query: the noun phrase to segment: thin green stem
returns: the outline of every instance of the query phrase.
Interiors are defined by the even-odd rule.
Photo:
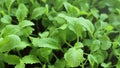
[[[88,53],[84,53],[86,55],[90,55]]]
[[[79,65],[83,68],[84,68],[84,64],[82,62],[82,65]]]
[[[74,47],[72,45],[67,42],[64,42],[70,47]]]
[[[86,59],[84,63],[84,66],[86,64],[88,60]]]
[[[21,57],[22,57],[19,51],[17,50],[18,55]]]
[[[53,52],[53,56],[57,59],[60,59],[54,54]]]
[[[82,68],[84,68],[84,65],[82,65]]]
[[[79,36],[77,36],[77,42],[79,42]]]
[[[8,15],[10,15],[11,10],[11,6],[9,6],[8,9]]]
[[[43,67],[43,65],[40,60],[40,63]]]

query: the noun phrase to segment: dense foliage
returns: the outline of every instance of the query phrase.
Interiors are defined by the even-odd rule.
[[[120,5],[120,0],[0,0],[0,68],[69,68],[73,67],[78,68],[119,68],[120,66]]]

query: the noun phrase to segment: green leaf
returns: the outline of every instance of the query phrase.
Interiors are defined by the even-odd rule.
[[[46,8],[44,7],[38,7],[34,9],[31,16],[31,19],[37,19],[37,18],[45,13],[46,13]]]
[[[70,42],[76,39],[76,34],[74,32],[67,28],[66,30],[66,34],[67,38],[66,40]]]
[[[69,24],[68,28],[74,32],[77,36],[77,38],[82,37],[83,29],[82,25],[78,22],[74,21],[73,22]]]
[[[106,59],[108,55],[106,51],[101,51],[100,49],[98,50],[92,54],[97,61],[96,63],[98,64],[103,63],[105,59]],[[99,59],[98,60],[98,58],[99,58]]]
[[[120,42],[116,41],[111,43],[113,44],[112,48],[115,49],[118,47],[119,43]]]
[[[41,59],[42,60],[49,61],[49,57],[52,52],[52,49],[48,48],[41,48],[37,50],[37,53]]]
[[[47,30],[46,32],[40,33],[39,34],[40,37],[43,38],[47,38],[49,36],[49,32]]]
[[[5,54],[1,53],[0,54],[0,61],[4,62],[3,61],[5,57]]]
[[[100,41],[98,40],[93,40],[91,45],[89,46],[92,53],[93,52],[97,50],[100,49]]]
[[[22,36],[26,36],[26,37],[30,35],[30,33],[31,35],[34,29],[31,27],[26,27],[21,29],[21,34]]]
[[[104,20],[108,18],[108,15],[106,14],[101,14],[100,16],[100,20]]]
[[[23,4],[21,4],[23,3],[19,4],[19,6],[16,12],[16,16],[19,22],[23,21],[27,16],[28,12],[28,11],[27,7]]]
[[[28,27],[29,26],[33,26],[34,25],[33,22],[32,22],[28,20],[23,20],[23,21],[19,23],[20,28]]]
[[[66,0],[56,0],[54,3],[54,8],[57,10],[61,10],[63,7],[64,2],[68,1]]]
[[[5,0],[5,6],[7,7],[8,11],[9,13],[10,11],[10,9],[12,5],[15,1],[16,0]]]
[[[17,0],[18,5],[19,4],[24,3],[28,3],[30,1],[28,0]]]
[[[40,38],[42,39],[38,38],[32,38],[31,41],[32,39],[32,44],[36,47],[45,47],[53,49],[61,49],[60,45],[57,40],[50,38]]]
[[[54,21],[53,24],[58,27],[63,25],[67,22],[62,18],[57,16],[58,17],[53,18]]]
[[[58,16],[63,18],[70,24],[78,23],[83,26],[83,27],[89,31],[90,35],[92,35],[94,31],[95,30],[93,25],[91,21],[82,17],[78,18],[67,16],[64,14],[59,14]],[[76,25],[77,27],[77,24]],[[80,27],[79,26],[79,28],[80,28]]]
[[[14,67],[17,68],[25,68],[25,65],[21,59],[19,64],[18,62],[18,64]]]
[[[78,20],[81,24],[83,26],[88,30],[91,35],[93,34],[94,30],[95,30],[93,25],[91,21],[82,17],[81,16]]]
[[[64,24],[60,26],[59,29],[65,30],[67,28],[68,24]]]
[[[114,53],[114,55],[119,56],[120,54],[120,50],[115,48],[113,51]]]
[[[91,8],[91,13],[97,20],[99,17],[99,11],[97,9],[93,8],[92,10]]]
[[[2,31],[2,35],[5,36],[13,34],[16,34],[17,35],[20,30],[18,26],[16,25],[8,25],[5,27],[4,28]]]
[[[28,56],[24,56],[22,59],[23,63],[28,64],[40,63],[39,59],[35,56],[33,55],[26,55]]]
[[[67,2],[64,3],[64,4],[66,11],[67,9],[68,14],[70,14],[72,16],[79,16],[80,15],[80,11],[79,8],[76,7]],[[74,11],[73,12],[73,10],[74,10]]]
[[[120,66],[120,60],[119,60],[116,65],[116,68],[119,68]]]
[[[4,52],[9,51],[17,47],[17,45],[19,45],[21,41],[21,39],[16,35],[9,35],[5,37],[0,43],[0,52]]]
[[[42,67],[42,68],[46,68],[46,67],[45,63]]]
[[[4,28],[5,28],[7,24],[3,23],[1,23],[0,25],[0,29],[1,35]]]
[[[54,68],[54,65],[48,65],[48,68]]]
[[[65,43],[66,41],[70,42],[76,39],[76,34],[74,32],[67,28],[66,29],[62,29],[58,28],[60,29],[56,30],[56,33],[53,29],[54,34],[53,32],[52,37],[57,37],[58,38],[60,43]]]
[[[88,55],[88,59],[92,67],[93,67],[95,63],[97,63],[96,57],[90,54]]]
[[[110,48],[111,47],[111,43],[110,39],[106,36],[102,36],[100,39],[101,43],[101,49],[106,50]]]
[[[0,66],[1,68],[5,68],[5,66],[4,62],[0,60]]]
[[[65,68],[65,64],[66,64],[64,59],[60,59],[62,60],[57,60],[55,63],[54,68]]]
[[[90,4],[91,0],[90,2],[87,0],[80,0],[80,4],[77,5],[80,5],[81,10],[84,11],[89,11],[90,7]]]
[[[5,55],[4,60],[6,63],[13,65],[18,64],[20,59],[18,56],[14,55]]]
[[[79,48],[78,49],[83,47],[83,44],[80,42],[76,42],[74,46],[75,48]]]
[[[99,50],[93,53],[94,54],[89,54],[88,57],[88,59],[92,67],[96,64],[95,63],[99,64],[104,62],[105,58],[106,60],[107,55],[106,51],[103,51]],[[99,59],[98,60],[98,58],[99,58]]]
[[[21,43],[17,45],[16,49],[18,50],[22,50],[28,46],[31,45],[26,42],[22,41]]]
[[[102,63],[101,66],[105,68],[110,68],[112,63],[110,62],[106,63]]]
[[[83,44],[89,47],[93,44],[91,42],[94,40],[88,39],[84,39]]]
[[[12,19],[9,15],[5,15],[1,18],[1,22],[4,23],[10,24],[12,20]]]
[[[2,0],[0,0],[0,6],[3,7],[4,1]]]
[[[77,39],[79,36],[82,37],[81,35],[83,31],[83,28],[80,22],[77,21],[77,18],[66,16],[62,14],[61,14],[58,16],[65,18],[68,22],[68,28],[72,31],[77,35]]]
[[[68,66],[72,67],[76,67],[80,65],[80,63],[82,63],[84,59],[83,54],[83,50],[82,49],[70,48],[64,55],[65,61],[66,61]]]
[[[5,4],[7,8],[10,8],[12,4],[15,0],[5,0]]]
[[[114,29],[114,27],[110,25],[109,24],[106,28],[107,31],[110,31]]]
[[[67,37],[66,34],[67,36],[66,30],[59,29],[58,32],[59,30],[59,34],[58,34],[61,39],[65,42]]]
[[[34,48],[32,49],[31,49],[29,54],[36,56],[38,56],[37,52],[38,53],[37,51],[40,49],[38,48]]]

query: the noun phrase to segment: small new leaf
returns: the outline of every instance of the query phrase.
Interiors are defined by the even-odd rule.
[[[33,55],[28,55],[22,58],[23,63],[28,64],[40,63],[39,59],[37,57]]]
[[[2,19],[1,17],[1,22],[3,23],[7,23],[7,24],[11,23],[12,19],[9,15],[4,15]]]
[[[67,2],[64,3],[65,8],[70,15],[75,16],[79,16],[80,15],[80,11],[79,8],[76,7]]]
[[[8,11],[8,13],[10,13],[10,9],[12,5],[15,0],[5,0],[5,6],[7,7]]]
[[[83,47],[83,44],[80,42],[76,42],[74,46],[75,48],[79,48],[78,49]]]
[[[42,39],[38,38],[31,38],[32,42],[32,44],[36,47],[45,47],[53,49],[61,49],[60,45],[57,40],[50,38],[40,38]]]
[[[34,9],[31,16],[31,19],[38,19],[36,18],[42,15],[46,12],[46,8],[44,7],[38,7]]]
[[[23,4],[19,4],[19,6],[16,12],[16,16],[19,22],[23,21],[27,16],[28,12],[28,11],[27,7]]]
[[[23,28],[29,26],[33,26],[34,25],[33,22],[32,22],[28,20],[23,20],[23,21],[19,23],[20,28]]]
[[[17,68],[25,68],[25,65],[21,59],[19,64],[18,62],[18,64],[14,67]]]
[[[0,52],[4,52],[9,51],[17,47],[17,45],[19,45],[21,41],[22,40],[18,37],[20,36],[14,35],[10,35],[6,36],[2,41],[1,39],[0,46]]]
[[[19,59],[20,59],[18,56],[14,55],[5,55],[4,60],[6,63],[14,65],[19,63]]]
[[[18,33],[20,30],[18,26],[16,25],[8,25],[5,27],[4,28],[2,31],[2,35],[5,36],[13,34],[18,34]]]
[[[64,55],[65,61],[66,61],[68,66],[72,67],[76,67],[80,65],[81,61],[82,63],[84,59],[83,54],[83,50],[82,49],[70,48]]]

